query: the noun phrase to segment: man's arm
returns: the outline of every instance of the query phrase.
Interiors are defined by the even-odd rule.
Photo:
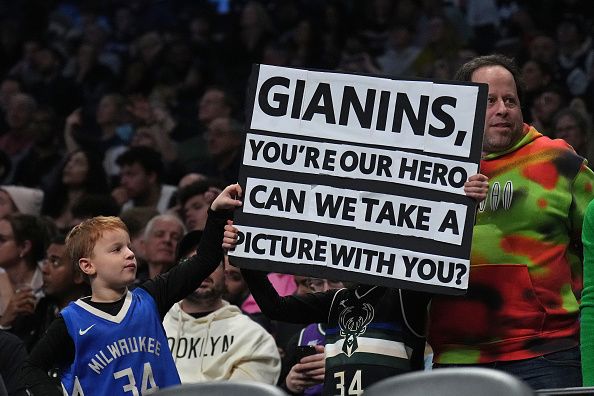
[[[46,333],[36,345],[23,365],[20,380],[26,387],[32,395],[52,395],[59,396],[64,395],[62,391],[57,385],[55,381],[48,376],[48,371],[57,365],[64,367],[70,362],[74,361],[74,343],[68,332],[63,318],[60,315],[49,327]]]
[[[311,293],[301,296],[289,296],[281,297],[271,284],[264,272],[241,268],[241,272],[250,290],[262,312],[268,317],[273,320],[277,320],[291,323],[306,324],[318,322],[327,323],[330,306],[336,290],[320,293]]]

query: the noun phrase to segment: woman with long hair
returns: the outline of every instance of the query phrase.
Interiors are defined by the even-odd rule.
[[[58,228],[62,230],[66,229],[72,225],[73,216],[71,211],[73,206],[90,194],[109,194],[107,177],[102,162],[102,158],[98,155],[90,151],[80,149],[72,152],[66,156],[63,167],[50,188],[46,193],[42,213],[47,215],[55,221]]]

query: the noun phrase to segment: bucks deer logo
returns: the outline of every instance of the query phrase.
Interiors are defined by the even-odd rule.
[[[362,305],[356,306],[344,306],[344,308],[339,315],[339,321],[340,335],[345,338],[342,349],[345,354],[350,357],[358,348],[357,338],[364,333],[365,333],[368,325],[373,319],[374,315],[374,310],[372,305],[368,303],[363,303]]]

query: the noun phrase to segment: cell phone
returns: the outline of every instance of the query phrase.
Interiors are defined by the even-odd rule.
[[[307,346],[298,346],[296,347],[296,351],[295,355],[298,362],[299,361],[304,357],[312,355],[317,353],[317,351],[315,347],[310,345],[305,345]]]

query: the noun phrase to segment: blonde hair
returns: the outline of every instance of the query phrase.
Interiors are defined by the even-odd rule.
[[[84,221],[72,228],[66,237],[65,246],[65,255],[67,259],[71,264],[76,272],[81,273],[84,279],[88,281],[88,276],[79,268],[79,260],[84,257],[90,257],[97,242],[102,236],[105,231],[122,230],[128,233],[128,229],[124,223],[119,217],[111,216],[97,216]]]

